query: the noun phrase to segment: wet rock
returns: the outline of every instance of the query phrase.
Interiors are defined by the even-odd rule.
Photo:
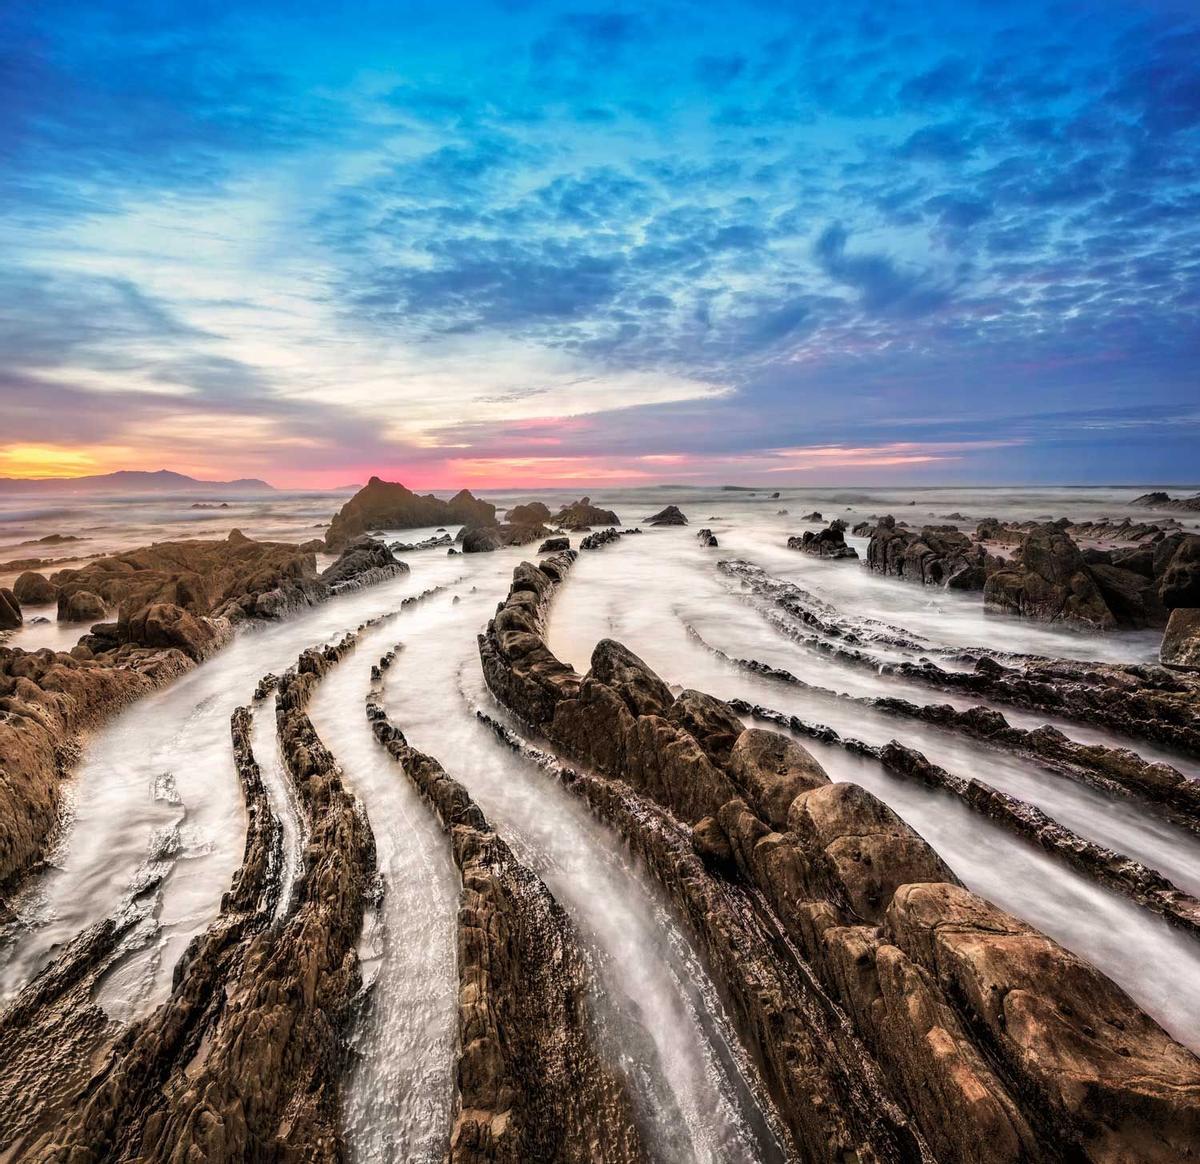
[[[720,544],[710,528],[704,528],[697,532],[697,538],[702,546],[710,548],[717,548]]]
[[[797,550],[828,560],[847,559],[858,559],[858,552],[846,544],[844,533],[847,524],[839,519],[831,523],[829,527],[819,532],[807,531],[800,537],[788,537],[787,548]]]
[[[993,573],[987,580],[984,591],[985,605],[991,609],[1019,614],[1042,621],[1078,622],[1098,629],[1111,629],[1117,625],[1117,619],[1106,602],[1094,577],[1072,539],[1059,526],[1049,523],[1032,528],[1023,539],[1014,565]]]
[[[676,505],[669,505],[656,514],[644,519],[644,524],[655,526],[679,526],[688,524],[688,519]]]
[[[59,622],[92,622],[103,619],[108,609],[103,598],[92,592],[80,589],[69,593],[60,593],[58,600],[58,609],[57,614]]]
[[[698,821],[692,830],[692,842],[694,850],[707,867],[723,871],[732,869],[734,862],[733,850],[728,837],[715,817],[709,816]]]
[[[1200,609],[1177,608],[1171,611],[1160,649],[1160,659],[1165,666],[1181,670],[1200,671]]]
[[[332,565],[320,575],[320,582],[335,594],[377,583],[409,572],[409,566],[395,560],[390,549],[382,543],[368,537],[361,537],[346,547]]]
[[[0,588],[0,630],[14,629],[22,625],[23,619],[19,602],[12,589]]]
[[[801,520],[808,522],[819,522],[824,520],[822,514],[818,511],[815,510],[801,517]]]
[[[546,539],[539,548],[538,554],[551,553],[558,553],[564,551],[570,550],[570,539],[564,536]]]
[[[26,571],[17,578],[12,589],[18,601],[25,605],[46,605],[57,601],[58,591],[43,574],[30,571]]]
[[[610,528],[594,533],[587,534],[580,542],[580,549],[585,550],[595,550],[619,540],[623,531],[614,528]]]
[[[595,646],[591,660],[590,677],[612,689],[635,716],[664,714],[674,703],[674,697],[665,683],[636,655],[622,644],[612,639],[602,639]]]
[[[578,501],[564,507],[553,517],[553,523],[563,529],[570,530],[582,530],[597,526],[620,526],[620,519],[613,511],[602,509],[592,505],[590,497],[585,496]]]
[[[951,589],[982,589],[986,576],[1000,565],[999,560],[989,556],[981,546],[974,545],[966,535],[952,526],[926,526],[919,532],[904,529],[889,515],[881,518],[871,534],[867,552],[868,567],[874,572],[928,585],[945,585]]]
[[[206,620],[197,619],[187,612],[172,604],[158,603],[144,609],[116,625],[121,641],[151,648],[177,648],[194,661],[202,660],[221,639],[220,633]]]
[[[393,542],[389,547],[393,553],[409,553],[427,549],[447,547],[454,543],[448,532],[443,532],[414,543]]]

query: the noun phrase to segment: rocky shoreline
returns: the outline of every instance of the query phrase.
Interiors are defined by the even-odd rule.
[[[543,640],[548,606],[572,559],[562,556],[517,568],[508,598],[479,641],[485,679],[499,701],[568,757],[607,780],[609,793],[591,798],[629,804],[628,794],[650,801],[690,833],[704,876],[751,892],[843,1009],[890,1093],[875,1113],[903,1112],[887,1148],[876,1125],[856,1122],[851,1105],[840,1109],[849,1124],[831,1138],[823,1109],[780,1088],[781,1027],[755,1024],[747,977],[764,968],[752,954],[721,976],[747,1029],[759,1032],[758,1058],[797,1139],[815,1159],[839,1160],[846,1151],[886,1160],[896,1152],[1002,1162],[1054,1156],[1175,1162],[1200,1139],[1200,1064],[1103,975],[1047,938],[968,891],[923,840],[871,794],[853,784],[830,784],[801,746],[786,737],[744,727],[730,706],[696,691],[675,696],[634,654],[608,639],[598,643],[588,675],[581,676],[553,656]],[[627,813],[621,830],[670,889],[681,858],[646,814]],[[735,920],[738,913],[708,896],[703,919],[690,915],[701,939]]]

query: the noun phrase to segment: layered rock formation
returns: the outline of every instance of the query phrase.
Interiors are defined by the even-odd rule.
[[[598,644],[587,676],[555,659],[543,640],[547,602],[571,560],[564,556],[517,568],[508,598],[479,642],[485,678],[498,699],[565,753],[598,774],[576,778],[591,802],[621,826],[693,925],[712,959],[717,929],[739,946],[738,964],[714,957],[716,969],[798,1144],[816,1160],[920,1158],[990,1161],[1056,1160],[1176,1162],[1200,1144],[1200,1062],[1170,1038],[1108,979],[1040,933],[964,889],[929,846],[869,792],[850,784],[831,785],[792,739],[751,737],[728,705],[696,691],[675,696],[636,656],[610,640]],[[817,1090],[795,1091],[794,1055],[812,1047],[813,1029],[776,1010],[764,980],[779,958],[756,947],[728,891],[751,893],[759,918],[793,943],[859,1040],[838,1046],[861,1080],[877,1080],[872,1119],[839,1091],[836,1062],[827,1057],[809,1068],[825,1072]],[[709,865],[684,869],[667,825],[644,807],[648,803],[692,829]],[[829,1126],[832,1101],[839,1126]]]
[[[382,704],[382,678],[394,655],[382,658],[366,707],[376,738],[400,764],[450,836],[454,859],[462,878],[458,917],[459,1045],[453,1125],[448,1159],[455,1164],[538,1161],[587,1164],[593,1161],[634,1162],[649,1159],[639,1134],[625,1078],[603,1060],[594,1044],[594,1023],[589,1002],[589,970],[573,925],[541,880],[517,860],[460,783],[450,777],[434,758],[411,747],[398,727],[390,723]]]
[[[462,490],[447,502],[431,494],[417,495],[399,483],[385,482],[373,475],[367,485],[346,502],[332,521],[324,541],[330,549],[340,549],[361,534],[378,529],[400,529],[426,526],[463,525],[485,526],[495,524],[495,506],[475,498],[468,490]]]
[[[277,723],[281,749],[302,817],[305,851],[290,902],[277,925],[269,925],[278,905],[280,826],[271,813],[249,745],[250,716],[243,708],[233,719],[235,755],[247,794],[250,822],[243,865],[215,923],[194,941],[179,966],[169,1002],[125,1031],[80,1096],[24,1150],[22,1158],[40,1161],[161,1160],[342,1160],[340,1108],[342,1036],[358,986],[357,942],[374,867],[374,841],[363,811],[342,784],[338,767],[311,727],[305,708],[322,675],[355,645],[354,634],[334,646],[306,651],[279,683]]]
[[[13,590],[0,587],[0,630],[14,629],[22,625],[23,619],[19,600]]]

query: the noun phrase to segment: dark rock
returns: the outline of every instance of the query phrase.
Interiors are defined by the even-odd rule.
[[[568,550],[570,549],[570,539],[564,536],[548,538],[539,546],[538,554],[549,553],[556,553]]]
[[[1180,537],[1173,554],[1162,569],[1159,592],[1163,606],[1168,610],[1200,608],[1200,535],[1189,535]],[[1155,573],[1159,564],[1159,557],[1156,553],[1154,561]]]
[[[818,522],[824,520],[822,514],[818,511],[813,511],[801,518],[801,520],[811,522]]]
[[[364,535],[347,546],[332,565],[320,575],[320,582],[334,593],[338,593],[376,583],[409,572],[409,566],[396,560],[387,546]]]
[[[492,527],[470,527],[463,532],[461,539],[462,553],[477,553],[492,552],[502,547],[503,539],[498,528]]]
[[[669,505],[656,514],[644,519],[644,523],[656,526],[664,525],[679,526],[688,524],[688,520],[676,505]]]
[[[5,588],[0,588],[0,630],[14,629],[22,625],[23,619],[19,602],[13,590]]]
[[[703,546],[711,548],[717,548],[720,544],[710,528],[704,528],[697,532],[697,538]]]
[[[929,585],[944,585],[953,589],[978,589],[983,586],[986,576],[1000,565],[1000,560],[988,555],[983,547],[974,545],[966,535],[952,526],[925,526],[919,533],[902,529],[890,514],[880,519],[872,533],[867,552],[867,562],[872,572],[900,577],[908,581]]]
[[[613,511],[601,509],[592,505],[590,498],[585,496],[578,501],[563,507],[553,519],[553,523],[563,529],[572,530],[582,530],[597,526],[620,526],[620,519]]]
[[[1200,610],[1177,607],[1171,611],[1160,648],[1160,660],[1166,666],[1181,670],[1200,671]]]
[[[787,543],[788,548],[798,550],[825,559],[858,559],[858,552],[846,544],[844,534],[845,522],[836,520],[827,528],[819,532],[807,531],[800,537],[790,536]]]
[[[1042,621],[1074,621],[1100,629],[1111,629],[1117,625],[1117,619],[1106,602],[1094,577],[1072,539],[1056,524],[1037,525],[1027,533],[1012,564],[987,578],[984,593],[985,604],[992,609],[1016,613]]]
[[[373,476],[366,486],[347,502],[334,518],[326,535],[326,544],[333,549],[341,548],[362,533],[378,528],[397,529],[454,524],[473,526],[495,525],[495,505],[476,499],[468,490],[462,490],[447,502],[432,495],[417,495],[401,484],[386,482]]]
[[[1191,512],[1200,512],[1200,495],[1184,498],[1172,498],[1167,492],[1155,491],[1137,497],[1129,504],[1137,506]]]
[[[25,605],[46,605],[57,601],[58,591],[43,574],[28,571],[21,574],[15,581],[12,589],[18,600]]]

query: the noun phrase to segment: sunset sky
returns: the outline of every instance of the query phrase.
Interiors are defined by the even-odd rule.
[[[164,467],[205,477],[257,476],[281,486],[338,486],[378,474],[433,489],[552,483],[1196,482],[1200,472],[1200,34],[1195,2],[1065,3],[637,3],[211,2],[0,3],[0,476],[50,476]]]

